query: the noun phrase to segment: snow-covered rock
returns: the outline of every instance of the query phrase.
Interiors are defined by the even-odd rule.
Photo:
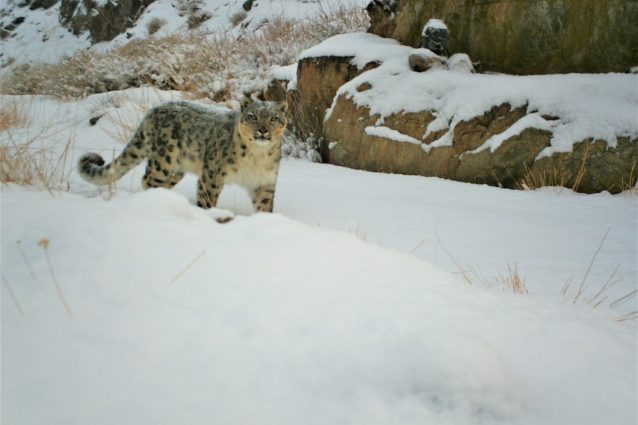
[[[354,33],[335,36],[301,54],[301,64],[321,63],[332,72],[298,72],[297,87],[318,87],[300,98],[321,118],[328,98],[335,93],[331,107],[326,111],[323,128],[325,137],[322,153],[325,161],[360,169],[444,177],[465,181],[511,187],[523,187],[531,181],[563,185],[588,193],[606,190],[616,192],[633,187],[636,180],[635,168],[638,155],[638,122],[635,115],[638,105],[638,76],[629,74],[522,76],[471,74],[472,65],[467,55],[456,55],[425,73],[413,72],[409,57],[416,55],[413,49],[371,34]],[[409,139],[420,143],[392,143]],[[320,101],[310,93],[320,93]]]

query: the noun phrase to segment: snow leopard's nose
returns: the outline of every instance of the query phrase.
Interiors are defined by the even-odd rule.
[[[266,127],[263,127],[259,128],[257,132],[258,132],[258,136],[263,138],[267,138],[269,135],[269,131]]]

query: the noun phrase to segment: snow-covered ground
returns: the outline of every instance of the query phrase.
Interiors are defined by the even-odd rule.
[[[2,422],[26,424],[198,423],[335,424],[635,424],[637,419],[636,320],[617,322],[616,318],[636,310],[636,296],[614,309],[610,304],[637,288],[638,199],[634,193],[583,195],[566,190],[513,191],[428,178],[370,173],[294,160],[282,161],[274,214],[241,215],[226,225],[216,223],[208,212],[193,206],[195,178],[187,178],[173,190],[140,191],[141,167],[124,176],[113,195],[82,182],[73,170],[76,159],[87,150],[96,150],[108,157],[116,154],[145,109],[164,100],[181,97],[180,93],[137,89],[66,103],[39,97],[1,97],[2,106],[21,101],[25,126],[0,133],[2,146],[31,142],[29,149],[44,147],[54,159],[67,149],[61,172],[63,192],[4,185],[1,192],[2,338]],[[530,292],[517,295],[499,285],[467,285],[447,249],[463,270],[472,269],[487,281],[516,264]],[[219,207],[250,214],[247,196],[237,188],[224,191]],[[587,304],[610,278],[615,285]],[[585,275],[585,293],[573,302]],[[573,281],[566,296],[560,292],[570,277]],[[90,116],[104,115],[94,127],[89,124]],[[607,236],[589,271],[590,263],[608,229]]]

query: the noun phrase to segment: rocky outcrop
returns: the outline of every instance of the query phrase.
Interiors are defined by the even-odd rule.
[[[76,36],[86,31],[89,32],[93,43],[111,40],[132,26],[144,10],[154,0],[124,0],[100,2],[93,0],[62,0],[60,8],[60,22],[71,29]]]
[[[391,37],[409,46],[420,47],[422,27],[432,18],[443,19],[449,28],[448,49],[450,53],[464,52],[480,63],[480,69],[515,74],[541,74],[579,72],[593,73],[604,72],[627,72],[629,68],[638,64],[638,2],[631,0],[492,0],[488,1],[468,0],[373,0],[367,8],[371,21],[370,32],[385,37]]]
[[[295,100],[295,109],[293,113],[293,123],[303,137],[310,136],[321,139],[323,132],[323,123],[326,109],[331,105],[339,87],[364,72],[379,66],[378,62],[370,62],[360,69],[351,63],[352,57],[328,56],[330,57],[314,57],[300,60],[297,69],[297,88],[293,96]],[[321,150],[322,157],[327,158],[327,151],[324,145]]]
[[[537,76],[485,75],[475,73],[469,55],[458,53],[446,58],[423,48],[414,49],[374,35],[359,33],[334,37],[304,52],[296,70],[297,79],[289,84],[297,89],[285,92],[283,82],[275,81],[266,94],[273,98],[287,97],[294,111],[303,113],[292,120],[297,128],[307,126],[309,116],[319,138],[322,160],[333,164],[371,171],[441,177],[460,181],[512,188],[562,186],[589,193],[607,190],[614,193],[634,187],[638,174],[638,123],[635,119],[638,94],[635,90],[638,77],[627,74],[592,74]]]
[[[588,139],[574,145],[572,152],[554,153],[550,156],[537,159],[542,150],[550,145],[551,132],[534,128],[528,128],[508,138],[493,152],[489,149],[477,151],[488,139],[505,131],[526,115],[527,106],[512,108],[507,104],[497,105],[485,114],[457,124],[450,145],[429,147],[446,132],[434,132],[422,138],[428,126],[435,118],[431,111],[412,113],[397,113],[383,118],[383,128],[408,138],[405,142],[366,130],[374,126],[383,117],[371,113],[367,107],[357,106],[351,98],[340,95],[324,128],[329,162],[333,164],[372,171],[440,177],[466,182],[513,188],[552,186],[565,186],[584,193],[593,193],[605,190],[616,193],[634,186],[638,172],[638,138],[619,137],[616,147],[609,147],[606,141]]]

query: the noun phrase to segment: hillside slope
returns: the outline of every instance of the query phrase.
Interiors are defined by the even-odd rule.
[[[93,18],[101,24],[108,17],[102,18],[101,9],[115,3],[108,0],[56,1],[23,1],[9,0],[0,11],[0,27],[1,41],[0,66],[4,69],[23,63],[40,62],[57,62],[60,58],[88,49],[103,51],[152,36],[157,37],[187,32],[195,30],[229,34],[235,36],[256,31],[268,21],[280,18],[304,19],[342,7],[363,7],[368,0],[261,0],[257,1],[201,0],[196,1],[176,0],[160,0],[150,1],[148,7],[135,9],[140,16],[130,16],[130,26],[111,39],[94,43],[96,39],[101,40],[103,36],[97,37],[89,31],[89,18]],[[95,7],[87,10],[87,4]]]

